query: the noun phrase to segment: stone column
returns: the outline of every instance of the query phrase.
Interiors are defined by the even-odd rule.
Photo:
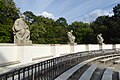
[[[74,44],[70,44],[70,53],[74,53]]]
[[[51,54],[54,56],[56,56],[55,49],[55,44],[51,44],[50,47],[51,45]]]
[[[116,49],[116,44],[112,44],[112,49]]]
[[[18,60],[20,61],[20,65],[21,64],[31,63],[32,61],[32,55],[31,55],[29,50],[33,50],[29,47],[31,46],[18,46],[18,50],[17,48],[18,54]]]
[[[99,44],[99,50],[102,50],[103,48],[102,44]]]
[[[86,44],[85,47],[86,51],[89,51],[89,44]]]

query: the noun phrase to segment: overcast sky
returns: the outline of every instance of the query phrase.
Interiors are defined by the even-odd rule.
[[[46,17],[50,17],[51,18],[56,19],[60,17],[63,17],[67,19],[68,23],[69,23],[73,22],[77,20],[78,21],[91,22],[95,20],[96,18],[97,17],[103,15],[111,15],[109,16],[113,15],[112,9],[116,4],[120,3],[120,0],[14,0],[14,1],[16,4],[19,9],[20,7],[20,11],[23,12],[28,11],[32,11],[34,14],[38,15],[42,15]]]

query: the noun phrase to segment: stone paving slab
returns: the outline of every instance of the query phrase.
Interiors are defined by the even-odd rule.
[[[119,80],[120,80],[120,70],[118,74],[119,74]]]
[[[80,80],[90,80],[90,78],[91,78],[94,71],[96,70],[97,66],[95,65],[93,65],[89,67],[82,75],[79,79]]]
[[[113,70],[108,68],[107,68],[104,73],[102,77],[102,80],[112,80],[112,78]]]
[[[93,58],[82,62],[75,66],[66,71],[56,78],[55,80],[66,80],[74,73],[80,68],[86,64],[92,61],[105,57],[106,56],[99,56],[94,58]],[[114,55],[118,55],[119,54],[114,54]],[[113,54],[111,55],[113,56]],[[105,55],[107,56],[109,55]]]
[[[95,58],[93,58],[82,62],[71,68],[63,73],[54,80],[66,80],[74,73],[80,68],[86,64],[92,61],[97,59],[97,57]],[[98,58],[99,58],[99,57],[98,56]]]
[[[77,65],[68,70],[61,75],[56,78],[55,80],[66,80],[75,72],[80,68],[86,64],[87,63],[81,63]]]
[[[120,60],[117,60],[113,63],[117,64],[120,64]]]
[[[120,56],[114,56],[116,57],[112,57],[101,60],[100,62],[104,63],[111,60],[120,58]]]

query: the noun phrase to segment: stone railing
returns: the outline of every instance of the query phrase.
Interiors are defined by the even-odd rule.
[[[87,51],[75,53],[70,54],[58,57],[53,58],[45,61],[39,62],[28,64],[22,66],[22,65],[18,67],[13,68],[9,70],[6,70],[2,72],[1,70],[0,75],[0,80],[53,80],[62,73],[67,70],[73,66],[75,66],[75,65],[84,61],[95,57],[107,55],[117,53],[119,53],[119,50],[110,49],[108,50],[101,50]]]

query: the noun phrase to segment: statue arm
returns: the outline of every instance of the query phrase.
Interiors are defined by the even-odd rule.
[[[16,32],[20,31],[22,29],[19,25],[18,27],[19,23],[18,21],[15,21],[13,28],[13,31]]]

